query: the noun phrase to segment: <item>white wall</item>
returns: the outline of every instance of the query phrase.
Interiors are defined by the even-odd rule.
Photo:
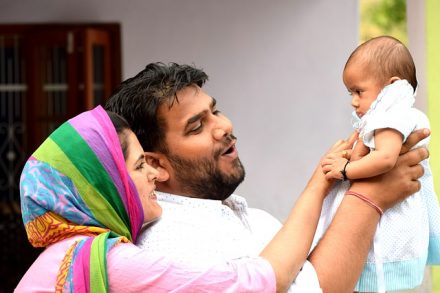
[[[124,78],[134,75],[148,63],[155,61],[192,63],[205,69],[210,76],[210,81],[206,87],[207,91],[219,101],[219,108],[234,122],[240,155],[247,171],[247,178],[237,191],[248,199],[250,205],[266,209],[280,219],[285,218],[297,196],[301,191],[322,153],[338,138],[347,136],[351,130],[349,99],[341,80],[341,70],[349,53],[357,44],[358,18],[357,1],[347,0],[289,0],[217,0],[75,0],[24,0],[12,1],[0,0],[0,23],[43,22],[86,22],[116,21],[122,23],[123,57],[123,70]]]
[[[427,110],[427,91],[426,68],[426,35],[425,0],[406,0],[407,8],[407,25],[409,44],[409,48],[413,57],[416,66],[418,85],[416,102],[415,103],[416,107],[426,112]]]

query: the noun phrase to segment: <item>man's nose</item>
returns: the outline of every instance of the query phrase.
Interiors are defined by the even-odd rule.
[[[218,119],[212,131],[213,136],[215,140],[220,140],[224,139],[224,137],[228,136],[233,133],[232,132],[233,129],[232,124],[230,120],[223,116],[224,117],[217,117]]]

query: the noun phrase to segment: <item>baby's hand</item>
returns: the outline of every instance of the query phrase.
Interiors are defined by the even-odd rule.
[[[327,180],[331,181],[335,179],[342,179],[343,175],[339,172],[344,168],[347,159],[350,159],[353,145],[358,138],[358,132],[354,131],[347,140],[338,140],[323,157],[320,162],[321,168]],[[339,169],[338,165],[342,165],[343,166]],[[337,162],[339,159],[341,162]]]
[[[340,179],[340,180],[344,179],[342,174],[341,172],[344,168],[346,164],[348,161],[347,157],[348,153],[347,151],[341,151],[343,152],[338,152],[327,154],[321,162],[322,171],[323,171],[327,180],[334,179]]]

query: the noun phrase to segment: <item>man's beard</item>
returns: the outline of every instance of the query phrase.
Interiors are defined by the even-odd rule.
[[[222,148],[214,152],[212,158],[185,159],[179,156],[168,153],[168,158],[173,169],[177,180],[183,188],[183,192],[191,197],[216,200],[224,200],[230,196],[244,179],[245,175],[244,167],[238,157],[233,162],[233,172],[227,174],[220,170],[217,163],[224,149]]]

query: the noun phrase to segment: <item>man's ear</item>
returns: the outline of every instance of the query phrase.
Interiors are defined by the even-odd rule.
[[[169,173],[166,167],[164,156],[160,154],[153,152],[144,152],[146,163],[155,168],[159,173],[156,180],[159,182],[163,182],[168,180],[169,178]]]

